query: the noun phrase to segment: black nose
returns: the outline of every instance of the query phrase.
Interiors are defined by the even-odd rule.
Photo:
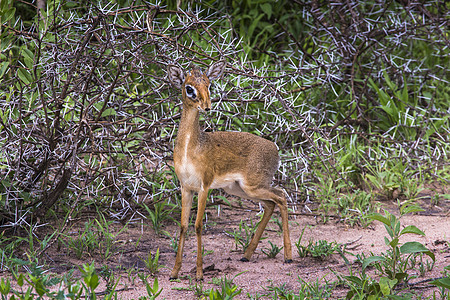
[[[205,111],[210,111],[210,108],[205,108]]]

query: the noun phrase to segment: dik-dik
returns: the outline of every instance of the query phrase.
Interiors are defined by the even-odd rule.
[[[264,203],[264,214],[256,231],[241,260],[248,261],[254,252],[265,228],[273,213],[276,203],[281,211],[284,245],[284,254],[285,262],[292,262],[292,249],[289,235],[287,202],[283,190],[271,186],[273,177],[279,166],[279,157],[277,147],[273,142],[246,132],[204,132],[200,129],[199,120],[199,112],[211,110],[210,89],[210,82],[221,77],[226,66],[226,61],[219,61],[212,64],[205,73],[196,67],[186,73],[180,66],[168,65],[168,77],[170,81],[176,88],[181,89],[183,108],[174,150],[174,161],[175,171],[181,184],[182,204],[179,244],[174,267],[170,278],[178,278],[182,262],[183,250],[194,193],[198,193],[198,208],[195,226],[197,238],[197,267],[196,278],[199,280],[203,279],[202,244],[201,238],[202,232],[202,221],[204,214],[209,189],[221,188],[229,194],[260,201]]]

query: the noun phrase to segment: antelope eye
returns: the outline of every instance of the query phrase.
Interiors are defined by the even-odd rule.
[[[186,93],[188,97],[195,99],[196,97],[195,91],[194,88],[193,88],[190,86],[186,86]]]

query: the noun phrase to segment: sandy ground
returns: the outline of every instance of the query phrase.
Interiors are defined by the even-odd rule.
[[[79,260],[65,249],[52,247],[46,253],[52,272],[62,274],[77,266],[94,261],[98,269],[105,265],[115,271],[115,278],[120,278],[117,288],[119,292],[119,299],[137,299],[148,294],[137,273],[149,274],[140,258],[146,258],[150,250],[154,254],[159,247],[160,253],[160,265],[164,266],[157,275],[162,292],[158,299],[196,299],[195,287],[205,290],[218,287],[213,283],[222,277],[232,278],[242,292],[236,299],[246,299],[267,294],[269,287],[284,287],[297,293],[300,286],[299,279],[313,283],[318,280],[323,283],[337,279],[333,272],[349,275],[349,269],[360,271],[360,264],[354,263],[355,257],[349,254],[345,255],[352,265],[346,265],[340,255],[335,254],[323,260],[310,257],[300,258],[295,245],[306,226],[301,244],[306,246],[309,240],[335,242],[347,245],[347,251],[355,255],[361,253],[368,255],[372,252],[377,255],[388,250],[383,238],[388,235],[381,222],[373,222],[368,228],[352,227],[332,219],[324,224],[312,216],[304,215],[290,216],[290,228],[293,247],[293,263],[284,263],[283,250],[274,258],[268,258],[261,250],[270,246],[269,241],[279,247],[283,246],[282,235],[278,227],[274,222],[270,222],[255,253],[249,262],[241,262],[242,249],[237,249],[233,238],[226,233],[236,228],[242,219],[249,223],[251,218],[255,224],[260,218],[252,211],[222,207],[219,216],[216,208],[210,206],[207,210],[208,217],[203,235],[203,243],[205,251],[204,262],[205,273],[203,282],[195,282],[196,239],[193,227],[189,231],[184,251],[184,258],[179,280],[169,281],[170,272],[175,260],[175,254],[169,238],[163,235],[156,235],[149,223],[131,224],[118,236],[116,252],[108,261],[103,261],[99,255],[87,256]],[[444,266],[450,265],[450,217],[447,209],[438,211],[426,212],[422,215],[408,215],[401,219],[401,226],[414,225],[425,232],[425,236],[409,234],[402,237],[400,242],[417,241],[423,244],[435,254],[436,262],[433,270],[411,281],[415,283],[431,278],[441,277]],[[414,285],[412,291],[428,296],[437,290],[424,283]],[[178,228],[174,222],[167,221],[163,229],[177,238]],[[345,297],[347,290],[337,287],[333,292],[333,298]],[[84,229],[84,221],[71,227],[70,232],[75,233],[79,224],[79,229]],[[101,284],[95,291],[100,292],[105,290],[105,281],[101,279]],[[117,224],[115,230],[123,229],[123,224]],[[419,270],[411,270],[410,274],[419,274]],[[75,276],[80,276],[80,272],[76,269]],[[149,276],[148,281],[153,283],[153,277]],[[279,217],[277,210],[273,216]],[[390,207],[395,212],[395,205]]]
[[[195,287],[205,290],[218,287],[212,282],[223,277],[234,278],[234,282],[243,292],[235,299],[247,299],[251,296],[268,294],[268,287],[280,287],[284,285],[288,290],[298,291],[300,285],[299,278],[308,282],[314,282],[318,280],[323,283],[327,280],[332,281],[337,279],[332,270],[348,276],[350,266],[346,265],[340,255],[333,255],[323,260],[310,257],[303,258],[299,257],[295,244],[306,226],[301,244],[306,245],[309,240],[324,240],[348,245],[347,250],[353,254],[364,253],[379,254],[388,250],[383,238],[388,234],[380,222],[373,222],[368,228],[350,227],[332,220],[324,224],[309,216],[292,216],[290,220],[291,240],[293,244],[293,263],[284,263],[283,250],[274,258],[269,258],[260,250],[269,247],[269,241],[281,247],[283,246],[282,235],[275,223],[270,221],[263,238],[250,262],[241,262],[242,249],[236,250],[234,239],[225,232],[232,231],[238,224],[241,219],[258,221],[258,216],[253,212],[223,208],[219,217],[213,207],[208,212],[208,220],[203,235],[203,242],[205,250],[204,263],[205,273],[203,282],[195,282],[196,239],[193,227],[189,232],[185,247],[184,258],[179,280],[169,281],[170,272],[175,260],[174,250],[170,246],[170,239],[163,236],[157,236],[149,226],[140,226],[132,225],[120,236],[121,240],[129,242],[129,246],[120,246],[127,251],[122,251],[105,263],[112,268],[119,267],[126,269],[137,268],[142,273],[146,272],[142,260],[150,251],[154,254],[160,248],[160,264],[164,266],[157,275],[162,292],[159,299],[196,299]],[[401,226],[414,225],[425,232],[425,236],[409,234],[402,237],[400,242],[417,241],[423,244],[436,255],[436,262],[432,271],[412,281],[417,282],[430,278],[440,277],[444,267],[450,265],[450,217],[445,212],[426,215],[416,215],[406,216],[401,219]],[[141,296],[147,295],[146,290],[140,279],[123,270],[117,289],[124,289],[119,294],[121,299],[137,299]],[[86,263],[70,258],[69,265],[64,255],[54,253],[55,262],[64,261],[69,269],[72,264]],[[427,284],[414,285],[414,292],[432,295],[433,289],[422,287]],[[177,235],[178,229],[175,224],[167,224],[164,229],[173,235]],[[356,271],[360,270],[360,265],[353,263],[356,258],[348,253],[347,259],[352,263],[351,267]],[[333,293],[333,297],[344,297],[347,291],[338,287]],[[411,270],[411,274],[419,274],[418,270]],[[105,288],[103,284],[96,290],[100,291]],[[153,283],[153,277],[149,277],[149,282]],[[139,238],[138,247],[134,246]]]

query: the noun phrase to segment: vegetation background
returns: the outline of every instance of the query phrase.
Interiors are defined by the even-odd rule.
[[[449,106],[449,1],[304,1],[300,0],[194,1],[172,1],[150,2],[138,0],[102,1],[0,1],[0,272],[19,269],[16,259],[25,251],[29,261],[40,264],[46,251],[56,243],[69,244],[66,232],[72,220],[89,217],[89,225],[146,221],[160,234],[165,220],[178,215],[180,200],[179,188],[172,166],[172,149],[181,107],[178,92],[169,85],[165,72],[167,64],[208,66],[212,62],[224,58],[229,64],[223,79],[213,84],[214,111],[202,117],[205,130],[229,130],[248,131],[272,140],[279,146],[282,163],[275,182],[287,191],[292,212],[309,212],[324,221],[334,218],[352,225],[367,226],[367,214],[377,211],[379,200],[398,200],[399,206],[417,205],[423,189],[427,187],[435,206],[449,198],[440,187],[450,184]],[[212,196],[216,204],[228,204],[222,191],[214,191]],[[52,233],[40,231],[50,225]]]

